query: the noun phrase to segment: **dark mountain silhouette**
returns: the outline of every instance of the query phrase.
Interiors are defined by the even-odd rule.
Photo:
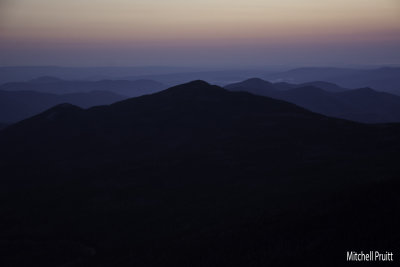
[[[137,80],[133,81],[123,80],[111,80],[89,81],[69,81],[58,79],[59,78],[45,76],[34,79],[28,82],[17,82],[7,83],[0,86],[0,90],[9,91],[34,91],[58,94],[81,93],[95,91],[107,91],[122,95],[130,96],[130,97],[153,93],[166,88],[166,86],[158,82],[150,80]]]
[[[287,90],[292,88],[292,85],[287,83],[282,83],[278,84],[279,88],[276,88],[274,84],[270,82],[257,78],[251,78],[241,82],[235,83],[227,85],[223,88],[225,88],[232,91],[244,91],[252,93],[258,95],[263,95],[267,92],[273,93],[278,90]]]
[[[124,141],[135,144],[135,151],[144,145],[143,139],[150,139],[153,144],[163,140],[163,136],[168,136],[169,140],[163,141],[167,147],[184,143],[189,143],[193,146],[199,145],[202,139],[211,136],[217,138],[216,134],[220,135],[221,140],[226,135],[231,135],[232,129],[239,121],[243,123],[240,127],[246,126],[245,117],[251,114],[260,116],[260,121],[263,116],[275,114],[280,121],[282,118],[294,116],[298,121],[302,115],[306,118],[324,117],[307,111],[294,105],[284,102],[256,96],[246,93],[237,93],[233,94],[220,87],[210,85],[201,81],[197,81],[185,85],[177,86],[155,94],[130,99],[107,106],[97,107],[86,110],[82,110],[73,105],[65,105],[57,106],[39,115],[15,125],[7,131],[11,133],[16,129],[28,138],[34,138],[36,143],[42,136],[46,136],[44,142],[50,141],[49,136],[53,136],[56,142],[66,139],[79,132],[79,138],[94,134],[99,135],[100,140],[96,140],[92,135],[90,142],[98,143],[117,142],[123,144],[126,150],[131,150]],[[58,132],[37,135],[30,130],[31,125],[42,127],[51,131],[55,130]],[[114,131],[107,130],[107,136],[101,136],[106,129],[119,129]],[[69,143],[65,149],[73,149]],[[199,140],[188,139],[188,135]],[[154,153],[151,151],[142,151],[142,153]],[[80,146],[87,142],[77,142]],[[34,154],[42,149],[38,147]],[[64,117],[67,121],[57,119]],[[60,128],[53,127],[55,123]],[[137,144],[138,139],[143,141]],[[248,109],[248,113],[242,111]],[[11,134],[16,137],[19,134]]]
[[[383,92],[379,92],[368,88],[340,91],[340,89],[332,90],[336,86],[327,84],[331,88],[331,92],[314,86],[303,86],[307,84],[289,86],[285,83],[279,83],[275,84],[264,81],[260,79],[250,79],[242,82],[228,85],[224,88],[234,91],[244,91],[287,101],[298,105],[312,111],[329,116],[351,120],[360,122],[373,123],[400,122],[400,96],[395,95]],[[311,85],[318,85],[322,83],[308,83]]]
[[[100,105],[110,104],[127,98],[126,96],[122,96],[111,92],[100,91],[96,91],[81,93],[73,93],[61,95],[31,91],[4,91],[0,90],[0,121],[11,123],[30,117],[44,111],[55,105],[62,103],[71,103],[85,108]]]
[[[0,121],[0,130],[3,129],[9,125],[5,123],[1,123]]]
[[[1,226],[0,231],[0,248],[4,255],[0,259],[2,266],[58,266],[62,265],[79,266],[288,266],[300,264],[310,266],[340,266],[345,264],[346,249],[369,247],[379,250],[396,250],[400,234],[396,213],[399,209],[398,152],[400,148],[400,125],[367,125],[323,116],[286,102],[244,92],[231,92],[198,80],[153,94],[129,99],[109,105],[84,109],[68,104],[59,105],[0,131],[0,197]]]
[[[285,72],[277,73],[266,76],[269,80],[296,83],[302,83],[314,81],[316,80],[334,83],[346,88],[356,88],[369,87],[379,91],[384,91],[396,94],[400,94],[400,67],[386,67],[375,69],[357,69],[335,68],[324,68],[312,67],[310,68],[301,68],[295,69]]]

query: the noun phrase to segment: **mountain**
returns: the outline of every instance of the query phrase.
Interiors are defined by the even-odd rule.
[[[302,83],[311,82],[316,80],[334,83],[342,87],[357,89],[355,88],[369,87],[379,91],[383,91],[399,95],[400,93],[400,67],[385,67],[374,69],[359,69],[337,68],[308,67],[310,68],[300,68],[272,74],[265,76],[267,79],[275,81],[297,83]]]
[[[0,83],[19,82],[31,80],[40,77],[58,77],[64,80],[83,80],[87,81],[106,80],[155,80],[167,85],[174,85],[196,79],[201,79],[220,84],[227,84],[233,81],[242,80],[248,77],[254,76],[261,77],[262,75],[271,73],[279,70],[286,69],[281,66],[270,66],[246,69],[248,68],[243,68],[239,69],[235,68],[222,69],[221,67],[189,67],[159,66],[115,67],[71,67],[49,66],[26,66],[4,67],[0,67]],[[161,89],[168,88],[166,86]]]
[[[334,85],[317,82],[305,83],[306,84],[295,85],[284,83],[271,83],[258,79],[250,79],[242,82],[228,85],[224,88],[234,91],[244,91],[259,95],[261,95],[283,100],[290,102],[315,112],[329,116],[367,123],[377,123],[400,122],[400,96],[395,95],[383,92],[379,92],[368,88],[348,90],[342,90]],[[330,91],[313,86],[314,85],[324,85],[330,88]],[[254,80],[258,80],[257,84]]]
[[[323,116],[286,102],[243,92],[231,92],[198,80],[153,94],[125,100],[109,105],[84,109],[68,104],[58,105],[40,114],[10,126],[0,132],[0,197],[0,224],[1,266],[158,266],[289,266],[293,264],[312,266],[339,266],[345,264],[346,249],[366,247],[397,252],[400,220],[396,215],[399,208],[398,153],[400,146],[400,125],[367,125]]]
[[[261,67],[250,69],[234,69],[228,70],[199,68],[175,67],[78,67],[35,66],[31,67],[0,67],[0,84],[6,83],[27,81],[41,77],[58,77],[63,80],[75,81],[124,80],[152,80],[161,82],[164,86],[158,87],[150,87],[150,89],[164,89],[168,86],[186,82],[195,79],[202,79],[217,84],[225,85],[251,77],[258,77],[275,82],[283,82],[299,84],[317,81],[337,84],[339,87],[355,89],[359,88],[368,87],[380,91],[384,91],[395,94],[400,94],[399,67],[365,68],[344,68],[322,67],[313,67],[299,68],[288,70],[288,67],[277,66]],[[117,93],[132,96],[138,95],[115,91]],[[321,84],[313,86],[322,88]],[[17,89],[20,90],[32,90],[30,89]],[[91,89],[94,90],[104,90],[102,89]],[[142,88],[140,86],[132,88]]]
[[[327,82],[319,81],[314,81],[312,82],[308,82],[296,85],[295,86],[294,88],[296,88],[310,86],[317,87],[329,92],[341,92],[349,90],[346,88],[341,87],[336,84]]]
[[[7,91],[33,91],[58,94],[81,93],[95,91],[108,91],[113,93],[132,97],[156,92],[166,88],[166,86],[158,82],[150,80],[137,80],[133,81],[123,80],[111,80],[89,81],[68,81],[53,77],[46,76],[44,77],[39,77],[27,82],[13,82],[4,84],[0,86],[0,90]]]
[[[369,88],[361,88],[339,93],[340,94],[335,95],[340,101],[342,103],[348,107],[352,107],[352,113],[349,112],[344,115],[338,114],[338,116],[345,117],[345,116],[351,120],[369,122],[400,122],[400,96],[395,95],[383,92],[378,92]]]
[[[201,79],[211,83],[220,85],[225,84],[244,79],[247,77],[255,76],[260,77],[274,72],[269,68],[262,68],[258,69],[243,69],[221,70],[199,71],[194,71],[176,72],[165,74],[151,75],[133,76],[123,77],[130,80],[139,78],[143,79],[147,79],[156,80],[161,82],[165,84],[174,85],[188,82],[197,79]]]
[[[252,93],[256,94],[263,95],[264,91],[267,90],[272,92],[277,90],[284,91],[296,88],[311,86],[320,88],[326,91],[331,92],[341,92],[349,90],[332,83],[320,81],[316,81],[298,84],[294,84],[285,82],[272,83],[259,78],[251,78],[240,82],[229,84],[224,86],[226,89],[234,91],[241,87],[246,87],[246,91],[252,90],[251,94]]]
[[[9,125],[5,123],[1,123],[0,121],[0,130],[3,129]]]
[[[235,83],[227,85],[223,88],[225,88],[231,91],[244,91],[258,95],[263,95],[267,92],[274,93],[277,89],[278,88],[274,84],[264,80],[257,78],[251,78],[241,82]],[[283,84],[278,84],[280,90],[286,90],[292,88],[292,85],[287,83],[281,83]]]
[[[245,118],[251,114],[259,115],[260,119],[264,116],[269,116],[276,113],[278,119],[290,117],[293,112],[295,117],[304,116],[306,122],[308,117],[323,117],[285,102],[259,97],[246,93],[239,93],[233,94],[219,87],[210,85],[201,81],[174,87],[156,94],[133,98],[107,106],[95,107],[87,110],[83,110],[73,105],[65,105],[57,106],[43,113],[15,125],[6,131],[12,133],[15,128],[28,139],[33,138],[37,141],[46,135],[46,143],[54,138],[57,143],[65,139],[69,139],[79,132],[79,139],[85,136],[91,136],[89,142],[78,141],[79,149],[83,145],[113,142],[124,144],[124,150],[131,150],[126,142],[134,144],[136,151],[146,144],[143,140],[151,140],[152,143],[160,141],[158,150],[162,147],[173,147],[183,143],[198,144],[211,135],[215,138],[224,139],[225,135],[230,135],[237,123],[243,121],[241,127],[247,124]],[[51,131],[56,130],[57,132],[36,135],[36,124]],[[153,151],[142,151],[141,158]],[[30,125],[35,125],[35,131],[31,132]],[[69,144],[65,149],[72,149],[73,145]],[[39,146],[34,153],[41,151]],[[58,117],[67,119],[58,121]],[[19,136],[16,132],[12,137]],[[243,108],[249,111],[243,113]],[[163,142],[163,137],[169,138]],[[54,124],[62,128],[53,127]],[[92,151],[90,147],[86,151]],[[61,145],[68,142],[61,142]],[[108,129],[118,129],[113,131]],[[108,133],[104,137],[103,133]]]
[[[133,77],[136,81],[139,76],[157,75],[180,72],[185,72],[199,70],[187,67],[159,66],[116,67],[106,67],[102,66],[98,67],[72,67],[50,66],[2,66],[0,69],[0,83],[17,82],[26,81],[44,76],[51,77],[58,77],[64,80],[87,80],[91,81],[107,79],[110,80],[121,80],[121,77]]]
[[[81,93],[72,93],[63,95],[37,92],[33,91],[6,91],[0,90],[0,121],[11,123],[22,120],[44,111],[55,105],[63,103],[71,103],[85,108],[94,106],[110,104],[127,98],[127,97],[110,92],[100,91],[96,91]]]
[[[358,75],[363,70],[357,69],[346,68],[324,67],[305,67],[301,68],[298,68],[278,73],[272,74],[273,78],[284,81],[296,83],[302,83],[314,81],[316,80],[321,81],[328,81],[334,77],[348,77],[354,75]]]

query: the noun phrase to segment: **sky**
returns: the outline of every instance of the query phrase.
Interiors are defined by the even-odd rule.
[[[375,65],[396,64],[400,63],[400,0],[394,0],[180,0],[0,0],[0,66],[23,65],[98,66],[231,66],[302,65]]]

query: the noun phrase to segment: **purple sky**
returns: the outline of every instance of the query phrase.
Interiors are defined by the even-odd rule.
[[[187,0],[160,1],[156,0],[72,0],[66,1],[42,0],[0,0],[0,65],[29,65],[110,66],[160,65],[209,66],[309,65],[379,65],[400,63],[400,2],[396,0],[337,0],[333,1],[291,0],[268,1],[262,0],[205,0],[201,1]]]

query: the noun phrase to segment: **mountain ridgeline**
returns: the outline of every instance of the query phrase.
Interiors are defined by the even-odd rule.
[[[58,104],[69,103],[80,107],[85,108],[101,105],[107,105],[130,97],[153,93],[164,89],[166,85],[150,80],[137,80],[133,81],[123,80],[78,81],[69,81],[49,76],[43,76],[26,82],[13,82],[0,85],[0,122],[9,123],[14,123],[21,120],[38,114]]]
[[[127,98],[128,97],[105,91],[77,92],[78,93],[61,94],[43,93],[35,91],[4,91],[0,90],[0,121],[4,122],[13,123],[28,118],[44,111],[56,105],[64,103],[69,103],[85,108],[101,105],[107,105]]]
[[[6,252],[0,259],[1,266],[26,266],[34,264],[45,266],[284,266],[303,264],[309,266],[342,266],[346,264],[346,250],[360,248],[398,252],[399,228],[400,219],[395,215],[400,207],[398,152],[400,148],[400,126],[396,124],[363,124],[317,114],[291,103],[245,92],[235,92],[201,81],[193,81],[152,94],[128,99],[109,105],[85,109],[69,104],[59,105],[0,131],[1,211],[0,250]]]
[[[370,87],[378,91],[382,91],[398,95],[400,95],[400,67],[384,67],[369,69],[340,68],[328,67],[304,67],[282,72],[274,73],[266,76],[265,78],[275,81],[284,81],[294,83],[304,83],[314,81],[323,81],[337,84],[342,87],[355,89],[358,88]]]
[[[159,67],[97,67],[93,68],[65,67],[43,67],[33,66],[31,67],[0,67],[0,83],[20,82],[35,79],[42,76],[49,76],[58,77],[65,80],[84,81],[115,80],[154,80],[170,86],[197,79],[202,79],[214,84],[227,84],[246,79],[248,77],[259,77],[270,81],[279,82],[287,82],[297,84],[319,81],[337,84],[341,87],[354,89],[359,88],[370,87],[378,91],[383,91],[395,94],[400,95],[400,67],[396,66],[372,68],[307,67],[292,69],[288,69],[284,67],[265,67],[253,69],[247,69],[243,68],[239,69],[223,70],[219,69]],[[135,96],[121,92],[115,92],[124,95]],[[166,89],[168,86],[164,86],[160,89]]]
[[[49,76],[42,76],[26,82],[13,82],[5,83],[0,86],[0,90],[9,91],[34,91],[46,93],[61,94],[79,93],[95,91],[106,91],[125,96],[133,97],[156,92],[166,88],[166,86],[161,83],[155,81],[142,79],[140,80],[100,80],[96,81],[82,80],[65,80]]]
[[[296,85],[287,83],[271,83],[261,79],[253,78],[241,82],[228,85],[225,88],[232,91],[244,91],[259,95],[266,96],[290,102],[305,108],[311,111],[330,116],[355,121],[367,123],[377,123],[400,122],[400,96],[395,95],[384,92],[379,92],[369,88],[351,89],[347,89],[341,88],[333,84],[322,82],[313,82]]]

